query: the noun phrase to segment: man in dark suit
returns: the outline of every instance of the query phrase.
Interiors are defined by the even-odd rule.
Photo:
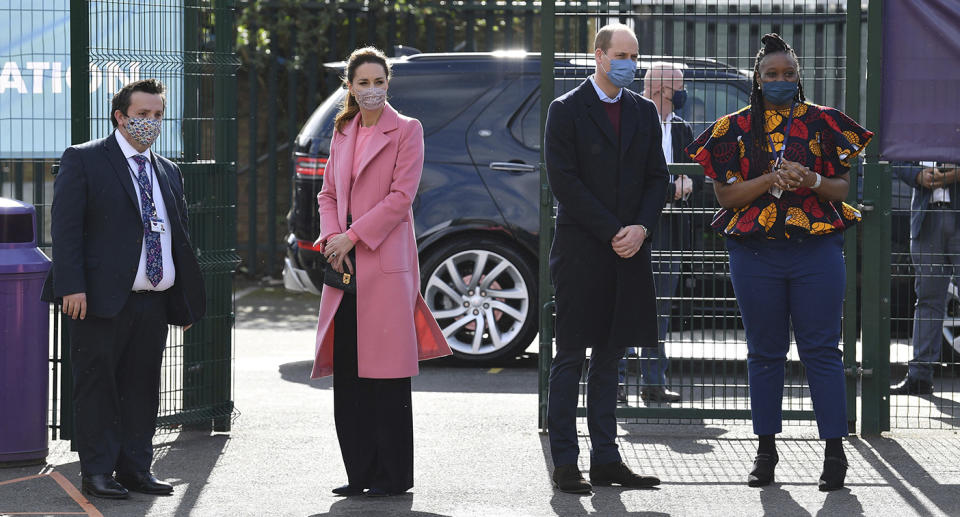
[[[616,444],[617,363],[628,345],[657,346],[656,308],[649,241],[650,229],[656,228],[666,195],[667,170],[661,147],[661,130],[655,105],[626,88],[635,78],[639,44],[632,30],[624,25],[607,25],[598,31],[595,41],[596,72],[575,89],[553,101],[548,111],[545,135],[545,157],[549,182],[559,204],[550,261],[551,277],[556,290],[556,355],[551,366],[548,417],[554,483],[561,491],[583,493],[593,489],[576,467],[579,453],[576,429],[576,413],[579,385],[586,349],[592,347],[587,386],[587,417],[592,446],[590,474],[592,484],[647,487],[659,484],[657,477],[636,475],[623,463]]]
[[[960,278],[960,169],[956,165],[936,166],[932,163],[924,163],[919,167],[894,167],[895,172],[899,179],[914,189],[911,202],[911,234],[910,249],[915,271],[915,290],[917,299],[915,307],[913,330],[913,358],[910,362],[907,376],[898,384],[890,388],[891,395],[917,395],[933,393],[933,364],[939,362],[943,340],[943,321],[946,310],[946,295],[951,277]]]
[[[664,344],[669,327],[672,299],[678,287],[680,276],[682,252],[691,248],[691,217],[682,213],[693,190],[702,187],[702,176],[694,180],[687,176],[669,174],[664,212],[652,238],[652,249],[660,253],[659,259],[653,263],[655,289],[657,297],[658,331],[658,347],[643,349],[640,362],[640,397],[647,402],[679,402],[682,395],[667,388],[666,372],[669,365]],[[693,141],[692,127],[674,112],[685,103],[686,93],[684,89],[682,69],[669,63],[652,63],[645,73],[642,95],[657,106],[662,133],[661,146],[667,163],[688,163],[692,161],[683,150]],[[626,360],[620,360],[620,384],[618,388],[618,401],[626,403]]]
[[[175,164],[149,150],[159,133],[165,106],[165,87],[154,78],[128,84],[113,96],[111,121],[116,129],[109,137],[70,147],[63,154],[55,181],[52,213],[53,264],[44,286],[43,300],[50,302],[62,300],[63,312],[67,314],[74,387],[75,442],[80,456],[83,492],[96,497],[127,498],[129,490],[158,495],[171,494],[174,488],[151,474],[152,445],[159,402],[161,365],[169,323],[187,328],[202,317],[206,306],[203,279],[189,239],[182,173]]]

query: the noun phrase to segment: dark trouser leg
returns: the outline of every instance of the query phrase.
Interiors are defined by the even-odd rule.
[[[376,447],[377,452],[376,471],[372,486],[391,492],[404,492],[413,486],[413,430],[411,396],[411,378],[391,379],[359,379],[373,385],[375,411]]]
[[[789,285],[791,316],[799,356],[805,368],[821,439],[839,438],[847,435],[845,384],[842,355],[839,345],[841,334],[841,318],[845,287],[845,266],[842,252],[843,236],[839,234],[810,239],[802,244],[803,250],[794,263],[796,268]]]
[[[615,414],[616,408],[617,368],[618,362],[624,353],[624,348],[619,347],[592,348],[587,381],[587,420],[591,443],[591,464],[597,465],[620,461],[621,459],[616,442],[617,427]]]
[[[343,299],[334,318],[334,409],[335,423],[342,456],[349,484],[354,487],[367,488],[371,486],[376,472],[376,446],[377,440],[372,403],[375,395],[372,384],[363,382],[358,378],[357,355],[356,347],[357,339],[356,295],[344,294]]]
[[[121,311],[117,318],[103,319],[88,315],[84,320],[68,320],[73,378],[73,402],[75,425],[75,443],[80,457],[81,471],[84,476],[112,474],[120,451],[122,430],[120,420],[119,396],[116,384],[115,367],[118,347],[117,343],[123,339],[118,323],[127,311]]]
[[[579,386],[585,355],[585,349],[558,348],[552,363],[549,382],[548,409],[548,427],[552,458],[555,466],[576,464],[579,453],[576,428],[576,414]]]
[[[116,370],[116,382],[119,393],[120,418],[122,426],[122,444],[115,468],[118,474],[150,471],[153,455],[152,440],[155,434],[160,392],[162,361],[168,333],[166,313],[166,299],[164,293],[132,294],[128,305],[132,305],[131,321],[123,321],[118,324],[131,327],[124,330],[131,335],[118,359]]]
[[[789,325],[788,284],[780,256],[789,257],[789,253],[781,253],[762,243],[747,245],[728,238],[727,243],[730,260],[731,278],[745,329],[748,348],[748,369],[751,406],[754,434],[767,435],[779,433],[782,427],[782,402],[786,357],[789,347]]]
[[[951,274],[955,273],[955,265],[960,258],[960,238],[955,234],[958,230],[955,222],[956,214],[939,210],[933,210],[925,216],[920,236],[911,240],[911,255],[915,270],[915,288],[917,299],[915,307],[913,329],[913,352],[914,356],[909,365],[909,377],[931,383],[933,379],[933,364],[940,360],[943,320],[946,308],[946,294]]]

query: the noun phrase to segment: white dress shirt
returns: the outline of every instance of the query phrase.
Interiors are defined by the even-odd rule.
[[[595,79],[593,75],[589,76],[590,81],[598,95],[601,101],[607,103],[615,103],[619,101],[623,92],[623,88],[619,89],[617,94],[615,98],[610,98],[597,84]]]
[[[128,173],[134,188],[137,202],[138,213],[140,213],[140,187],[137,179],[138,165],[132,157],[139,154],[148,159],[145,165],[147,177],[152,181],[153,198],[158,218],[164,222],[166,232],[160,234],[160,238],[162,262],[162,277],[157,286],[153,286],[146,276],[146,239],[143,240],[138,268],[131,290],[136,291],[144,290],[163,291],[171,287],[175,280],[175,269],[172,254],[172,226],[165,205],[157,177],[153,169],[153,160],[150,151],[140,153],[116,130],[115,136],[129,166]]]
[[[672,135],[672,120],[677,117],[674,112],[670,112],[665,120],[661,120],[662,136],[662,150],[667,164],[672,163],[673,158]]]

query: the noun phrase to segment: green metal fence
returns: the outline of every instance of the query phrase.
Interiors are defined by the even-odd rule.
[[[684,68],[685,84],[694,106],[683,114],[697,133],[719,117],[749,104],[749,82],[760,35],[777,31],[797,49],[805,91],[810,102],[846,109],[858,118],[862,86],[861,59],[846,56],[861,56],[864,18],[859,0],[768,3],[732,0],[721,2],[572,2],[543,4],[543,88],[543,114],[551,98],[547,90],[556,84],[555,97],[585,80],[563,65],[551,66],[549,57],[564,58],[563,52],[591,52],[585,56],[591,64],[593,36],[599,26],[615,21],[634,26],[640,45],[641,69],[657,61],[669,61]],[[618,417],[629,420],[667,422],[750,419],[746,364],[746,344],[732,288],[724,245],[708,226],[717,206],[709,180],[684,208],[667,207],[664,213],[683,214],[694,221],[690,241],[674,242],[653,252],[654,268],[668,269],[671,263],[681,271],[677,291],[657,294],[670,300],[666,355],[669,359],[668,385],[683,396],[681,403],[644,403],[640,396],[639,359],[626,360],[627,403],[618,408]],[[858,311],[857,282],[857,231],[846,232],[846,251],[849,282],[844,317],[843,351],[848,375],[848,421],[852,429],[857,421],[857,382],[863,370],[857,362]],[[545,425],[548,369],[553,350],[553,309],[547,262],[541,259],[540,424]],[[807,424],[814,416],[803,369],[793,345],[788,356],[783,418]],[[544,176],[541,200],[541,257],[547,256],[553,232],[554,201]],[[673,174],[703,175],[699,165],[669,164]],[[721,70],[728,76],[740,70],[748,88],[728,79],[711,79]],[[850,201],[856,203],[856,189],[852,189]],[[640,91],[640,81],[630,87]]]
[[[0,156],[0,194],[36,204],[41,248],[50,255],[49,215],[56,161],[64,146],[110,135],[110,100],[121,84],[141,78],[157,77],[168,87],[165,129],[153,150],[179,163],[184,176],[191,235],[203,273],[208,296],[206,317],[186,333],[172,326],[164,361],[159,425],[168,428],[188,424],[228,431],[233,413],[233,274],[239,261],[236,252],[236,88],[232,87],[238,64],[234,44],[234,2],[226,0],[147,3],[112,0],[59,0],[39,3],[25,0],[9,2],[0,7],[0,20],[9,21],[11,34],[30,28],[8,46],[16,54],[0,56],[1,61],[38,71],[23,84],[30,92],[6,90],[0,104],[17,106],[16,111],[0,111],[0,139],[6,140]],[[51,307],[51,425],[54,438],[72,438],[69,341],[57,307]],[[34,94],[31,102],[10,95]]]

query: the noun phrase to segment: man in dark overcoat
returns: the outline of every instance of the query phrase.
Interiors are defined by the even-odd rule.
[[[593,489],[576,467],[579,453],[576,429],[576,411],[580,378],[587,347],[592,349],[587,383],[587,418],[592,447],[590,474],[592,484],[644,487],[660,484],[656,477],[635,475],[622,461],[616,443],[616,417],[617,363],[627,346],[657,347],[658,338],[656,300],[651,269],[650,231],[656,227],[666,196],[668,173],[661,146],[661,128],[655,104],[626,88],[635,78],[639,44],[632,30],[624,25],[609,25],[599,29],[595,41],[596,72],[575,89],[551,102],[545,132],[545,156],[549,183],[559,203],[555,236],[550,255],[550,271],[556,294],[556,355],[551,366],[548,419],[555,485],[562,491],[581,493]]]
[[[97,497],[117,499],[129,497],[128,490],[157,495],[170,495],[174,488],[150,473],[159,399],[162,360],[170,324],[188,328],[204,315],[206,298],[202,274],[190,242],[182,173],[175,164],[150,150],[159,133],[166,106],[165,87],[156,79],[145,79],[125,85],[112,99],[111,121],[116,130],[108,137],[67,148],[61,157],[60,170],[55,179],[51,223],[53,263],[41,296],[47,302],[62,301],[69,333],[73,380],[74,438],[79,456],[83,493]]]

